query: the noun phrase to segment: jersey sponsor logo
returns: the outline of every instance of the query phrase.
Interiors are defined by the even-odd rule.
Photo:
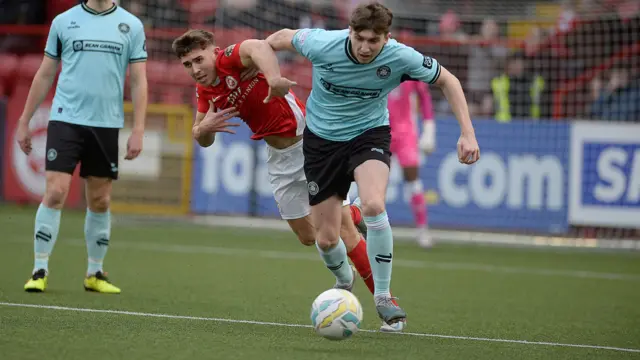
[[[74,21],[71,21],[69,27],[68,25],[67,29],[77,29],[81,27]]]
[[[332,72],[334,71],[333,66],[333,64],[331,63],[328,64],[320,66],[323,70],[329,71]]]
[[[238,87],[235,91],[228,95],[227,99],[229,106],[235,106],[239,109],[260,80],[256,77],[243,89],[242,87]]]
[[[123,55],[124,46],[123,44],[109,41],[93,40],[74,40],[73,43],[73,48],[74,52],[84,51],[109,53],[119,55]]]
[[[322,85],[325,89],[333,94],[349,98],[374,99],[379,97],[383,89],[368,89],[342,86],[333,84],[321,78],[320,80]]]
[[[427,68],[428,69],[432,69],[433,63],[433,62],[432,58],[428,56],[424,56],[423,59],[423,67]]]
[[[130,26],[128,24],[124,23],[120,23],[118,26],[119,31],[123,33],[124,34],[129,33],[130,29]]]
[[[144,40],[143,45],[143,51],[147,52],[145,51],[147,51],[146,40]]]
[[[225,49],[224,53],[226,57],[230,57],[232,54],[235,47],[235,44],[229,46]]]
[[[389,66],[385,65],[382,66],[378,68],[376,73],[379,78],[384,79],[388,78],[391,74],[391,70]]]
[[[226,84],[228,88],[232,90],[235,89],[238,85],[238,83],[236,79],[231,76],[227,76],[225,79]]]

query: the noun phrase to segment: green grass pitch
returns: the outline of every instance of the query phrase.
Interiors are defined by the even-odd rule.
[[[332,276],[322,264],[314,248],[304,248],[291,233],[193,226],[185,223],[115,222],[105,268],[113,282],[124,290],[120,296],[86,293],[81,285],[86,267],[82,212],[64,211],[61,230],[51,261],[48,292],[41,294],[25,293],[22,288],[32,269],[34,207],[24,208],[0,205],[0,359],[11,359],[309,359],[640,359],[640,254],[551,249],[533,249],[441,244],[427,253],[411,243],[397,242],[395,248],[392,290],[408,314],[408,334],[399,335],[376,333],[379,323],[370,293],[359,279],[355,291],[364,308],[364,330],[347,341],[335,342],[318,337],[308,326],[311,301],[334,283]]]

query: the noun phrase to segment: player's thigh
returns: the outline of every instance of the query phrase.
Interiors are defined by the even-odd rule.
[[[353,172],[365,216],[374,216],[379,214],[384,211],[386,190],[388,184],[390,165],[390,146],[391,138],[389,126],[381,126],[369,130],[352,140],[352,154],[350,160],[349,170]]]
[[[70,186],[72,175],[81,157],[84,147],[84,139],[82,138],[81,129],[78,125],[71,124],[59,121],[50,121],[48,124],[45,160],[46,180],[46,187],[44,199],[45,205],[53,207],[59,207],[65,202]]]
[[[316,241],[319,247],[323,249],[330,248],[338,244],[340,238],[341,222],[341,208],[344,200],[339,198],[337,195],[334,195],[311,207],[311,216],[312,222],[316,228]]]
[[[83,135],[85,140],[85,144],[81,159],[80,177],[87,178],[91,177],[117,180],[118,176],[118,151],[119,129],[115,128],[110,128],[88,127],[83,127]]]
[[[46,182],[45,193],[42,201],[46,207],[58,209],[62,208],[67,199],[72,179],[72,175],[66,172],[52,171],[46,171]]]

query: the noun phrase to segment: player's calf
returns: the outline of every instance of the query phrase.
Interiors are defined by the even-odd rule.
[[[312,214],[313,222],[317,229],[317,234],[316,245],[321,256],[327,268],[335,275],[337,282],[336,286],[340,288],[353,283],[353,272],[348,262],[347,251],[344,243],[339,236],[342,216],[341,215],[342,200],[335,196],[333,196],[312,207]]]
[[[109,178],[87,177],[86,198],[88,206],[85,219],[85,225],[84,230],[87,247],[88,260],[87,275],[90,278],[95,278],[95,275],[103,272],[103,262],[107,252],[110,240],[111,228],[111,218],[109,209],[112,180]],[[100,282],[100,278],[96,281]],[[87,283],[85,280],[85,288]]]
[[[58,236],[62,208],[66,199],[69,190],[71,179],[71,175],[66,173],[51,171],[46,171],[46,188],[44,197],[36,213],[35,221],[34,242],[34,266],[31,277],[28,281],[24,288],[27,291],[44,291],[46,287],[49,258],[52,252]]]

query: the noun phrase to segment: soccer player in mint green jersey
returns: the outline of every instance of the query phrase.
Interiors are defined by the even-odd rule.
[[[389,292],[393,254],[393,238],[385,207],[385,197],[389,174],[390,155],[389,148],[391,139],[386,95],[403,81],[420,81],[440,87],[446,96],[461,127],[461,133],[457,146],[459,161],[470,165],[479,159],[479,150],[460,81],[432,58],[389,38],[393,15],[390,10],[378,3],[359,5],[351,15],[349,30],[327,31],[320,29],[281,30],[271,35],[267,40],[274,50],[287,50],[297,52],[310,60],[313,66],[313,87],[307,102],[307,126],[303,137],[304,167],[307,180],[313,223],[318,227],[317,244],[325,263],[340,282],[350,283],[352,274],[347,267],[337,265],[347,263],[344,245],[339,237],[340,219],[340,204],[347,194],[352,180],[357,182],[362,212],[367,231],[367,247],[375,285],[374,299],[379,316],[387,324],[394,324],[397,330],[403,330],[407,315],[394,301]]]
[[[88,0],[59,15],[52,22],[42,63],[34,78],[18,125],[17,140],[22,150],[28,155],[32,149],[28,123],[50,89],[61,61],[62,69],[56,88],[47,131],[46,158],[46,191],[36,214],[34,234],[35,262],[32,275],[23,288],[30,292],[41,292],[46,289],[48,277],[48,262],[58,235],[62,210],[76,165],[80,164],[80,176],[86,180],[86,197],[88,206],[84,228],[88,257],[88,266],[83,287],[88,291],[117,294],[122,291],[108,280],[103,269],[103,262],[110,242],[111,224],[109,207],[112,182],[118,178],[118,146],[119,130],[124,125],[123,95],[126,70],[130,69],[132,95],[134,106],[134,128],[127,145],[126,161],[138,157],[142,148],[147,99],[146,61],[147,57],[144,29],[140,19],[108,0]]]

